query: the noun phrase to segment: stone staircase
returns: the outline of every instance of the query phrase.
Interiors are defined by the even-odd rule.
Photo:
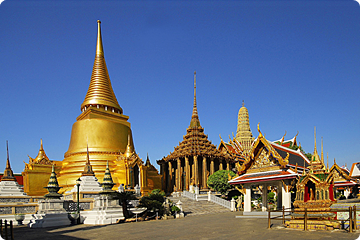
[[[207,195],[199,195],[198,199],[199,201],[192,200],[186,197],[180,196],[182,197],[169,197],[169,201],[170,199],[175,205],[179,200],[182,202],[182,206],[183,210],[187,216],[198,215],[204,214],[215,213],[230,212],[230,210],[217,204],[207,201]]]

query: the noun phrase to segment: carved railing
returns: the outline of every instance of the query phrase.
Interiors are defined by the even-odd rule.
[[[182,196],[189,198],[193,200],[197,200],[197,197],[195,193],[192,193],[184,190]]]
[[[209,197],[210,201],[222,206],[226,208],[231,209],[231,202],[224,199],[223,199],[211,194],[209,194]]]

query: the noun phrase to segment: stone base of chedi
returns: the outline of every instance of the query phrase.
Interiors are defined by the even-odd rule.
[[[23,190],[20,186],[16,181],[1,181],[0,184],[0,196],[24,196],[26,195]]]
[[[84,218],[84,224],[101,225],[117,223],[118,221],[126,219],[124,218],[122,208],[119,204],[119,200],[115,200],[110,198],[107,196],[101,196],[97,198],[96,198],[94,202],[94,206],[93,210],[81,212],[81,218]]]
[[[48,199],[39,202],[39,208],[38,213],[33,215],[33,219],[30,220],[29,227],[32,228],[37,228],[54,227],[61,226],[70,225],[70,221],[68,217],[68,214],[63,207],[64,202],[63,200],[53,199]]]

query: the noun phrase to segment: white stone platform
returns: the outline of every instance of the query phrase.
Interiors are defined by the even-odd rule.
[[[29,224],[28,226],[31,228],[36,228],[53,227],[70,225],[71,223],[70,219],[68,218],[68,214],[63,207],[64,201],[65,200],[51,199],[47,199],[45,200],[39,201],[39,209],[37,214],[33,214]]]
[[[20,186],[16,181],[6,181],[4,180],[0,182],[0,196],[24,196],[26,195],[23,190]]]
[[[97,198],[96,198],[94,202],[94,206],[93,210],[89,211],[84,211],[80,212],[81,218],[84,218],[84,224],[101,225],[111,224],[116,223],[120,220],[124,220],[123,212],[122,207],[118,204],[119,200],[116,200],[110,199],[107,197],[101,196]]]

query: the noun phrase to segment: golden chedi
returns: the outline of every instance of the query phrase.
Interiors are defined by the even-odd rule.
[[[63,192],[70,190],[74,185],[76,179],[80,177],[87,160],[87,145],[89,148],[89,154],[93,171],[98,179],[102,179],[108,162],[110,170],[117,188],[121,184],[129,185],[133,188],[137,183],[141,187],[143,191],[148,187],[147,170],[142,161],[135,152],[132,137],[130,125],[128,121],[128,116],[123,115],[123,111],[119,104],[113,91],[105,61],[101,32],[100,22],[98,19],[98,29],[96,51],[95,59],[89,87],[84,101],[81,105],[81,109],[82,113],[77,117],[77,121],[73,124],[70,142],[68,150],[65,154],[58,180]],[[160,185],[160,178],[158,177],[151,181],[153,186]],[[133,155],[134,161],[123,161],[123,158]],[[132,171],[133,168],[139,169],[140,172]],[[135,176],[131,175],[138,174]]]
[[[153,188],[161,188],[161,178],[154,166],[149,163],[145,164],[143,162],[135,152],[130,125],[128,121],[128,116],[123,115],[123,111],[118,102],[112,88],[104,57],[104,53],[101,34],[100,21],[98,21],[98,29],[95,60],[89,87],[84,101],[81,105],[81,114],[77,117],[77,121],[73,124],[72,129],[69,147],[67,151],[64,155],[63,161],[50,161],[43,150],[42,145],[38,156],[36,159],[29,158],[29,164],[25,163],[25,169],[23,173],[24,179],[24,188],[28,195],[43,195],[45,187],[51,173],[51,166],[55,164],[55,171],[58,176],[58,182],[61,188],[60,193],[69,192],[76,185],[76,180],[83,175],[84,167],[91,164],[92,170],[97,179],[103,179],[107,163],[116,187],[121,184],[133,188],[139,184],[142,194],[150,192]]]

